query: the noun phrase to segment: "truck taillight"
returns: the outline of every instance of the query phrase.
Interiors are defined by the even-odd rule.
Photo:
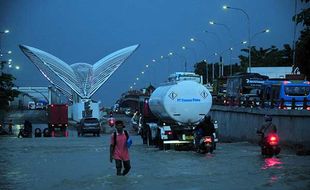
[[[165,131],[165,135],[172,135],[172,131]]]
[[[211,143],[212,142],[212,138],[210,137],[206,137],[205,139],[204,137],[204,142],[207,143]]]

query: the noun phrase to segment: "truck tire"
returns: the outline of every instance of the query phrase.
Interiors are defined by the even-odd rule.
[[[147,142],[147,146],[149,146],[153,145],[152,140],[152,133],[149,126],[147,128],[147,133],[146,138]]]
[[[170,144],[163,144],[163,150],[169,150],[170,148]]]
[[[51,130],[50,132],[49,128],[44,128],[43,133],[43,137],[51,137]]]
[[[41,137],[42,135],[41,129],[40,128],[36,128],[35,131],[35,137]]]

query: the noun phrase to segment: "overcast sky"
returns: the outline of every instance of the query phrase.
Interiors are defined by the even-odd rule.
[[[141,77],[137,84],[138,89],[151,83],[156,86],[167,78],[168,74],[174,71],[184,71],[184,62],[180,55],[168,59],[159,60],[161,55],[167,56],[170,50],[186,57],[189,71],[193,70],[194,62],[200,60],[208,58],[208,62],[216,62],[219,58],[211,55],[215,52],[223,52],[224,62],[228,65],[228,48],[234,46],[233,62],[238,62],[237,57],[240,53],[240,49],[246,47],[240,42],[248,39],[246,17],[241,11],[221,9],[224,4],[234,7],[241,8],[247,12],[250,18],[251,35],[268,28],[272,31],[267,34],[260,34],[253,39],[252,45],[266,48],[274,45],[281,48],[284,43],[292,44],[294,31],[294,24],[291,19],[294,14],[294,0],[160,0],[0,0],[0,30],[10,29],[10,33],[1,36],[1,46],[4,51],[12,50],[13,54],[9,57],[3,57],[2,59],[13,58],[13,64],[18,64],[22,69],[10,71],[17,77],[16,84],[20,86],[47,86],[48,82],[21,51],[17,45],[22,44],[38,48],[51,54],[70,64],[81,62],[92,64],[112,52],[131,45],[140,44],[139,48],[94,95],[93,99],[102,101],[104,105],[111,105],[136,81],[136,77]],[[226,25],[227,28],[221,25],[209,25],[210,20]],[[305,6],[298,0],[297,12]],[[195,43],[188,41],[192,36],[200,40]],[[150,66],[144,75],[140,75],[148,63]],[[185,51],[180,48],[184,45],[191,48]],[[211,33],[203,33],[204,29]],[[156,59],[157,63],[153,63],[152,59]],[[296,40],[300,33],[297,32]]]

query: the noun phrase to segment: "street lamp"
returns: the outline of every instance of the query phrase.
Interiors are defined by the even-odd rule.
[[[209,24],[213,25],[217,25],[222,26],[228,31],[230,38],[230,43],[231,47],[233,46],[233,42],[232,35],[230,27],[229,27],[225,24],[212,21],[209,21]],[[223,63],[222,65],[222,76],[223,74]],[[222,60],[222,56],[220,56],[220,61]],[[231,56],[230,57],[231,59]],[[230,61],[231,63],[231,60]]]
[[[184,61],[184,71],[187,72],[187,62],[186,57],[182,55],[175,52],[169,52],[169,54],[167,55],[171,56],[175,55],[181,57]]]
[[[250,41],[253,41],[255,37],[257,37],[259,34],[268,33],[270,32],[270,29],[266,29],[264,30],[263,30],[254,34],[254,35],[250,37]],[[245,44],[249,44],[248,47],[250,47],[249,41],[243,41],[240,43]],[[249,48],[249,57],[250,55],[249,60],[252,60],[250,59],[251,55],[251,48]],[[252,64],[249,64],[249,71],[251,74],[251,68],[250,65]]]
[[[186,46],[182,46],[181,49],[185,51],[185,50],[189,49],[190,51],[191,49],[194,54],[194,62],[198,61],[197,60],[197,53],[194,48],[191,48]]]
[[[0,30],[0,34],[9,33],[10,31],[6,29],[7,30],[1,31]]]
[[[222,46],[222,42],[220,38],[217,34],[217,33],[206,30],[202,31],[207,34],[211,34],[215,36],[220,44],[220,47]],[[219,49],[220,49],[221,48],[219,48]]]
[[[204,41],[197,38],[192,37],[191,39],[190,37],[190,41],[193,42],[197,41],[198,42],[202,43],[205,48],[207,49],[207,46],[205,42]]]
[[[0,55],[2,51],[1,42],[2,35],[5,34],[9,33],[9,30],[5,29],[7,30],[1,31],[0,32]]]
[[[246,16],[248,24],[248,41],[249,45],[248,49],[249,53],[248,57],[249,73],[251,73],[251,39],[250,24],[250,18],[246,11],[240,8],[231,7],[226,5],[225,4],[222,8],[225,10],[230,9],[240,11]]]
[[[253,40],[257,35],[265,33],[269,33],[270,31],[270,29],[265,29],[261,31],[256,33],[255,34],[251,36],[251,41],[253,41]]]
[[[230,37],[230,41],[231,45],[233,40],[232,39],[232,35],[231,30],[229,26],[223,23],[213,22],[215,21],[209,21],[210,26],[211,25],[215,25],[222,26],[228,31]]]
[[[0,55],[2,58],[5,54],[6,55],[12,54],[12,51],[3,52],[2,53],[0,48],[0,50]]]

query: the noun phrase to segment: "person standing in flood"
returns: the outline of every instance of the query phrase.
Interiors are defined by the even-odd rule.
[[[125,129],[124,131],[124,126],[123,121],[119,120],[118,119],[115,123],[116,131],[111,135],[110,154],[110,160],[111,164],[114,158],[115,161],[116,169],[116,175],[120,176],[120,175],[124,176],[128,173],[131,168],[128,146],[128,142],[127,142],[129,138],[128,133]],[[123,166],[124,168],[123,173],[122,170]]]

